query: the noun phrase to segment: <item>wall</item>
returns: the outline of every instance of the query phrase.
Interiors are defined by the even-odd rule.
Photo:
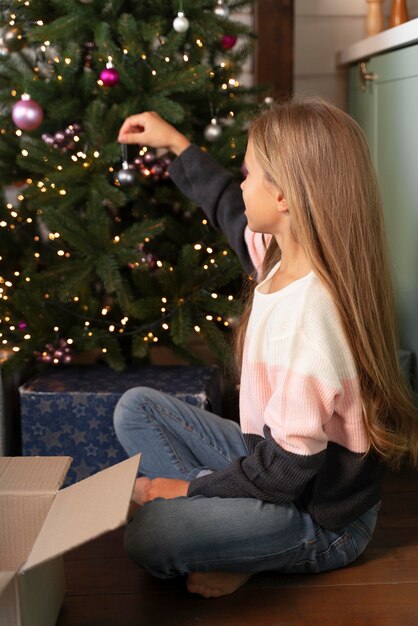
[[[239,81],[243,86],[250,87],[254,85],[254,62],[253,55],[250,55],[243,64],[241,73],[239,77]],[[254,23],[253,6],[248,6],[231,12],[231,19],[239,21],[244,23],[252,29],[254,28]]]
[[[346,70],[336,66],[336,56],[339,51],[353,43],[366,37],[365,27],[367,11],[367,0],[295,0],[295,27],[294,92],[300,94],[321,96],[345,109],[347,104],[346,87]],[[418,17],[418,0],[407,0],[410,19]],[[391,5],[391,0],[385,0],[383,6],[387,26],[388,24]]]

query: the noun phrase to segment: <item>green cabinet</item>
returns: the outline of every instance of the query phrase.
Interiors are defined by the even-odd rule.
[[[401,348],[412,351],[416,360],[418,356],[418,44],[401,49],[373,56],[363,65],[357,63],[349,68],[349,112],[358,122],[366,132],[379,178],[394,276]],[[418,381],[415,375],[415,389],[418,390]]]

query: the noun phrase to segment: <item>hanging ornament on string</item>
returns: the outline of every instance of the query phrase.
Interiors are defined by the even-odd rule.
[[[224,0],[217,0],[217,3],[215,7],[214,12],[216,16],[222,19],[227,19],[229,16],[230,12],[228,6],[226,6]]]
[[[13,121],[18,128],[28,131],[36,129],[41,125],[44,117],[44,113],[42,108],[36,101],[32,100],[28,94],[23,94],[20,100],[13,105],[12,112],[12,117]]]
[[[215,114],[213,110],[213,106],[210,101],[210,108],[212,116],[210,124],[205,127],[204,132],[204,137],[207,141],[212,142],[216,141],[222,134],[222,127],[218,122]]]
[[[222,49],[227,50],[228,50],[232,49],[235,45],[237,41],[237,37],[233,35],[225,35],[221,38],[221,42],[220,42]]]
[[[116,173],[115,177],[115,181],[122,187],[130,187],[134,185],[137,179],[134,167],[126,162],[124,161],[122,164],[122,168]]]
[[[22,50],[27,44],[27,40],[25,36],[22,28],[18,25],[9,25],[4,28],[2,35],[3,43],[6,48],[9,52],[18,52]]]
[[[189,21],[185,15],[183,8],[183,4],[184,3],[180,2],[179,13],[178,11],[177,16],[174,20],[173,23],[173,27],[176,32],[183,33],[187,31],[189,27]]]
[[[135,184],[137,180],[136,171],[133,165],[130,165],[128,161],[127,146],[126,144],[121,144],[122,154],[122,168],[116,173],[115,178],[115,183],[123,187],[130,187]]]
[[[120,79],[120,75],[116,68],[114,68],[111,56],[109,56],[108,61],[105,68],[101,71],[100,75],[100,79],[105,87],[111,87],[115,86],[119,83]]]

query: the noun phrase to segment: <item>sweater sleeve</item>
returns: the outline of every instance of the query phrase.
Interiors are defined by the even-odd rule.
[[[244,233],[247,223],[245,215],[241,189],[237,180],[208,154],[192,144],[174,160],[169,169],[170,177],[179,189],[202,209],[213,226],[223,231],[231,247],[237,255],[245,271],[251,273],[255,270],[244,237]]]
[[[265,438],[258,443],[253,453],[246,457],[242,457],[234,461],[226,468],[192,480],[189,485],[188,496],[199,495],[225,497],[232,498],[237,497],[251,497],[270,502],[287,502],[294,501],[300,496],[307,485],[315,476],[325,460],[325,451],[309,456],[292,454],[285,450],[274,441],[268,428],[265,428]]]

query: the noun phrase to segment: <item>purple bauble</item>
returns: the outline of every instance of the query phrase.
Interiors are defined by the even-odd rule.
[[[103,83],[103,85],[107,87],[111,87],[116,85],[120,82],[120,77],[119,73],[116,69],[112,67],[108,68],[106,67],[101,71],[100,75],[100,79]]]
[[[228,50],[233,48],[236,43],[237,39],[237,37],[233,35],[224,35],[221,40],[221,46],[224,50]]]
[[[28,131],[36,129],[41,125],[44,117],[44,113],[42,108],[37,102],[29,98],[22,98],[12,107],[12,118],[16,126],[21,129]]]
[[[66,140],[66,137],[64,132],[62,131],[57,131],[54,136],[55,143],[59,146],[64,144]]]

